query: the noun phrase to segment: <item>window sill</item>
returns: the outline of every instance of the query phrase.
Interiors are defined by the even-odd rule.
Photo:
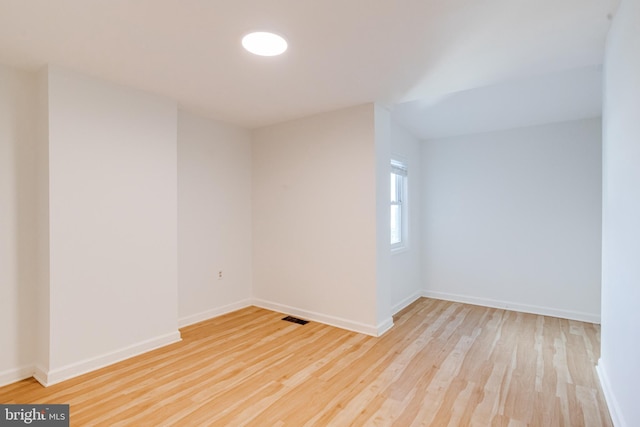
[[[394,255],[400,254],[408,251],[408,247],[406,246],[400,246],[391,249],[391,254]]]

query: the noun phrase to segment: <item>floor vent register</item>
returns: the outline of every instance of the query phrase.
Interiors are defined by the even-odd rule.
[[[303,325],[304,325],[310,322],[306,320],[305,320],[290,316],[287,316],[282,319],[282,320],[287,321],[298,324]]]

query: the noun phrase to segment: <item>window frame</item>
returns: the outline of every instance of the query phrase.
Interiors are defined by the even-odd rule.
[[[392,175],[396,175],[395,181],[396,183],[396,201],[392,200],[390,190],[390,215],[392,207],[397,206],[399,211],[399,216],[400,240],[393,244],[390,237],[391,252],[400,252],[406,250],[408,246],[408,169],[407,162],[403,159],[393,156],[390,162],[390,176],[389,181],[391,187]],[[390,217],[390,232],[392,226]]]

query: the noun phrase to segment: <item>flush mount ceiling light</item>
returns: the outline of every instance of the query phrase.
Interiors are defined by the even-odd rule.
[[[243,47],[248,51],[254,54],[262,56],[276,56],[285,52],[288,46],[286,40],[282,37],[276,34],[267,32],[253,32],[243,37],[242,42]]]

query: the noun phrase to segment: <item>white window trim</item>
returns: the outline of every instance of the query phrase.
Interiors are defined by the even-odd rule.
[[[408,213],[409,209],[408,186],[408,162],[402,156],[391,156],[390,167],[390,173],[395,173],[398,175],[403,176],[401,193],[402,197],[401,204],[401,240],[399,243],[391,244],[391,250],[392,254],[398,254],[407,251],[409,247],[408,228],[409,223],[408,221],[409,217]]]

